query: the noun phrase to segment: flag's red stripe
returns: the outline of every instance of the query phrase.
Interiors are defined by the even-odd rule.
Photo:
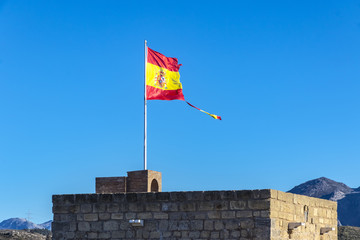
[[[198,110],[202,110],[198,108],[186,101],[187,104],[194,108]]]
[[[181,65],[182,64],[178,64],[178,62],[177,58],[172,58],[164,56],[164,55],[149,48],[148,49],[147,62],[158,66],[161,67],[168,69],[168,70],[178,72]]]
[[[185,100],[184,97],[182,90],[183,89],[171,90],[164,90],[147,85],[146,88],[146,92],[147,100]]]

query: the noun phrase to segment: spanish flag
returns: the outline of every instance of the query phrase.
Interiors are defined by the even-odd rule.
[[[167,57],[162,54],[151,49],[147,47],[146,75],[146,100],[181,100],[185,101],[180,80],[179,67],[180,69],[181,64],[178,64],[177,58],[173,58]],[[221,120],[221,117],[204,111],[198,108],[187,102],[190,106],[203,112],[209,115],[215,119]]]

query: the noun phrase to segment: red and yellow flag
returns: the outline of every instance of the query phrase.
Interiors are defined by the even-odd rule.
[[[146,92],[147,100],[185,100],[182,91],[182,85],[180,79],[179,69],[181,65],[176,58],[170,58],[163,55],[149,48],[148,49],[147,59],[146,74]]]
[[[146,100],[185,100],[182,90],[182,85],[180,81],[179,69],[182,64],[178,64],[177,58],[172,58],[164,56],[164,55],[149,48],[147,48],[146,77]],[[198,108],[187,102],[190,106],[203,112],[207,114],[216,119],[221,120],[221,117],[204,111]]]

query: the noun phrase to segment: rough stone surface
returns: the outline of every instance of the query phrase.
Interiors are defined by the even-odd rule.
[[[54,221],[52,227],[54,240],[73,239],[204,239],[279,240],[289,239],[298,240],[337,240],[337,230],[321,235],[319,230],[323,227],[337,227],[337,206],[335,202],[271,190],[258,190],[246,191],[216,191],[194,192],[146,193],[89,194],[67,195],[53,195],[53,205]],[[132,226],[128,221],[133,219],[140,219],[144,221],[144,226]],[[288,229],[289,223],[302,222],[306,224],[290,231]]]

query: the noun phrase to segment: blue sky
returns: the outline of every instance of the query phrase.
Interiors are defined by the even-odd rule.
[[[0,188],[1,192],[0,221],[12,217],[27,217],[29,212],[32,221],[40,223],[51,219],[51,194],[90,193],[95,191],[95,177],[122,176],[128,171],[143,169],[143,103],[144,39],[148,40],[149,47],[169,57],[177,57],[182,66],[180,72],[185,98],[194,105],[222,117],[223,121],[218,121],[188,106],[183,101],[148,101],[148,169],[163,172],[163,191],[259,189],[268,188],[286,191],[302,182],[323,176],[345,183],[352,187],[359,187],[360,131],[359,95],[360,87],[360,1],[191,1],[6,1],[0,0]]]

